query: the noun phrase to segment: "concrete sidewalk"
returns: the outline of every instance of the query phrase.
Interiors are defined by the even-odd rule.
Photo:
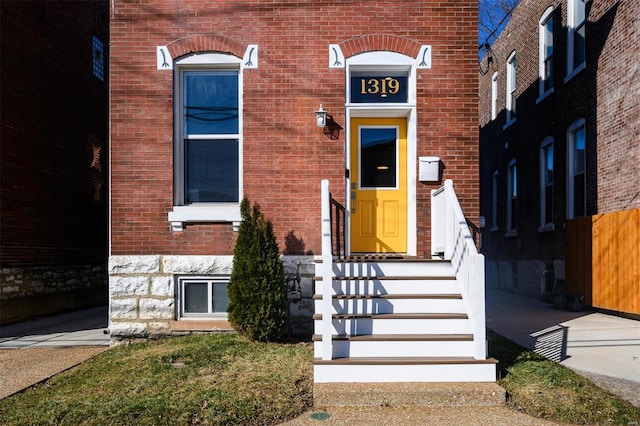
[[[110,335],[103,333],[107,326],[107,306],[32,320],[0,327],[0,399],[4,398],[42,381],[83,362],[99,353],[108,349],[110,342]]]
[[[527,297],[492,289],[486,289],[486,308],[487,328],[519,344],[567,367],[590,379],[599,386],[640,407],[640,321],[587,311],[579,312],[570,312],[553,308],[551,304]]]
[[[104,333],[108,325],[108,308],[104,306],[91,309],[67,313],[49,317],[45,317],[0,327],[0,349],[13,349],[53,347],[91,346],[110,346],[110,336]]]

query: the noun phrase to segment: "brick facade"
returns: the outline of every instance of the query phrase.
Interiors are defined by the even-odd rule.
[[[332,2],[196,1],[113,1],[111,7],[111,256],[222,256],[232,254],[236,235],[232,223],[186,223],[182,231],[173,231],[167,217],[174,207],[174,72],[156,69],[156,47],[165,45],[173,61],[193,53],[220,52],[241,58],[249,45],[259,46],[259,67],[242,71],[242,119],[243,195],[260,204],[266,217],[271,220],[284,256],[320,255],[320,180],[329,179],[334,199],[345,203],[345,141],[347,133],[345,68],[329,68],[329,44],[337,44],[347,60],[370,51],[391,51],[416,59],[423,44],[432,46],[432,68],[416,71],[416,156],[440,156],[444,169],[441,179],[452,179],[466,215],[475,222],[479,214],[479,198],[477,120],[477,3],[467,0],[449,4],[433,1]],[[442,183],[416,183],[416,255],[430,257],[430,192]],[[341,128],[338,138],[330,139],[315,125],[313,113],[321,103]]]
[[[539,297],[550,289],[555,264],[557,278],[564,278],[562,264],[565,252],[565,222],[568,216],[567,175],[567,130],[576,120],[584,119],[586,134],[586,216],[640,207],[640,198],[636,182],[640,181],[639,109],[638,102],[640,65],[636,59],[640,53],[640,47],[632,41],[639,37],[635,18],[640,11],[640,4],[632,1],[594,0],[586,2],[586,31],[585,68],[568,78],[567,61],[568,39],[567,0],[547,2],[530,0],[521,2],[508,25],[493,45],[481,64],[479,95],[481,158],[481,212],[488,220],[483,240],[483,250],[487,258],[488,284]],[[553,137],[554,150],[553,191],[553,226],[540,229],[540,147],[544,138]],[[539,21],[550,5],[553,9],[553,92],[540,98],[539,83]],[[510,160],[516,160],[518,176],[517,219],[517,235],[506,235],[506,178],[507,166]],[[505,128],[505,109],[506,59],[515,50],[517,59],[517,101],[516,122]],[[492,177],[498,171],[498,228],[491,231],[492,203]],[[491,85],[494,72],[498,72],[497,118],[491,119]]]
[[[0,300],[2,304],[0,324],[33,316],[105,303],[107,295],[106,262],[108,242],[107,230],[108,136],[108,28],[109,13],[107,1],[84,2],[4,1],[0,3],[0,51],[2,67],[0,119],[1,127],[0,203],[1,207],[0,234]],[[102,80],[93,74],[94,59],[102,63]],[[93,37],[102,43],[102,53],[94,52]]]

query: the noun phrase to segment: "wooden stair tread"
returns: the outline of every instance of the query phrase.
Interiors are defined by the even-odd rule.
[[[411,276],[383,276],[333,276],[332,279],[334,281],[356,281],[379,280],[406,280],[423,281],[446,280],[450,280],[455,281],[457,277],[453,276]],[[313,279],[315,281],[321,281],[324,279],[320,276],[314,276]]]
[[[484,360],[479,360],[472,357],[352,357],[348,358],[338,358],[330,360],[323,360],[320,358],[314,358],[313,365],[433,365],[456,364],[498,364],[497,360],[493,358],[489,358]]]
[[[449,299],[462,300],[462,294],[446,294],[377,294],[373,295],[369,294],[339,294],[331,296],[333,299],[342,300],[365,299]],[[322,294],[313,294],[313,300],[322,300]]]
[[[332,340],[343,341],[426,341],[473,341],[473,334],[368,334],[366,335],[332,335]],[[312,335],[312,341],[322,341],[322,335]]]
[[[356,255],[343,258],[335,258],[331,261],[335,264],[344,263],[372,263],[376,262],[395,263],[450,263],[450,260],[426,258],[421,258],[413,256],[401,255],[363,255],[361,256]],[[315,259],[315,263],[322,263],[322,259]]]
[[[332,319],[468,319],[467,314],[463,313],[389,313],[381,314],[362,313],[358,314],[333,314]],[[322,320],[322,314],[313,314],[313,320]]]

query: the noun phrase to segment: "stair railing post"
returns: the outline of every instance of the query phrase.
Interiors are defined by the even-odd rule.
[[[332,256],[331,216],[329,185],[328,180],[321,180],[321,199],[322,241],[321,247],[322,251],[322,265],[321,269],[322,283],[322,360],[332,360],[332,265],[333,261]]]

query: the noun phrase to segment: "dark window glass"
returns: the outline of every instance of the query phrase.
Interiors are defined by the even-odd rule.
[[[396,187],[396,182],[397,168],[396,164],[397,152],[397,128],[360,128],[360,179],[362,188],[369,188]]]
[[[574,34],[573,57],[573,67],[576,68],[582,64],[585,60],[585,27],[584,22],[575,30]]]
[[[207,300],[208,296],[208,283],[184,283],[184,313],[208,313],[208,304]]]
[[[239,134],[238,103],[238,71],[189,71],[184,73],[184,131],[185,135],[208,134]]]
[[[239,168],[238,141],[234,139],[226,139],[224,140],[185,140],[185,150],[186,172],[185,203],[204,202],[239,202]]]
[[[227,290],[228,283],[212,283],[213,287],[212,292],[212,312],[218,313],[222,313],[226,312],[229,302]]]
[[[408,80],[406,72],[401,73],[395,72],[384,74],[379,74],[355,72],[351,74],[351,103],[406,103],[408,100]]]

